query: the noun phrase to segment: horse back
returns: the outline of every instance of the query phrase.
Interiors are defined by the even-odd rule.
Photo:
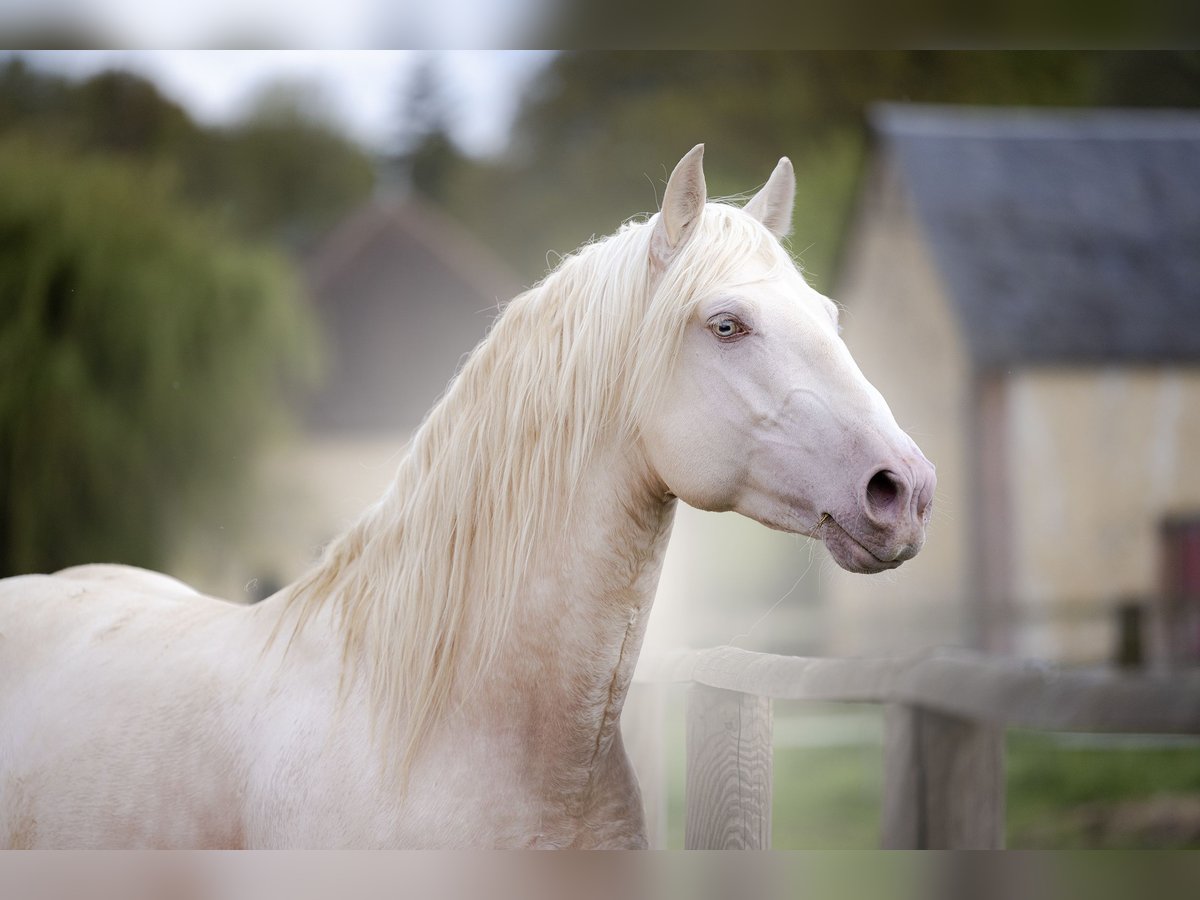
[[[237,620],[244,609],[203,596],[177,580],[143,570],[117,566],[85,566],[50,575],[21,576],[0,581],[0,846],[228,846],[238,844],[236,817],[227,814],[237,795],[237,746],[230,736],[228,707],[247,654],[239,653]]]
[[[196,613],[217,602],[179,581],[161,574],[129,566],[89,565],[66,569],[52,575],[25,575],[0,580],[0,696],[25,672],[32,672],[38,665],[54,663],[56,656],[101,656],[105,646],[118,647],[147,629],[156,629],[176,618],[178,628],[195,618]]]
[[[66,568],[55,573],[52,577],[79,582],[91,583],[143,593],[151,596],[170,597],[202,596],[196,589],[177,579],[160,573],[133,566],[113,564],[90,564]]]

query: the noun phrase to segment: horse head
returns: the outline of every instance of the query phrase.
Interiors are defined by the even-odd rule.
[[[882,395],[865,379],[839,335],[839,307],[809,286],[779,241],[790,230],[795,183],[791,162],[782,158],[764,187],[743,208],[707,203],[701,144],[681,159],[668,182],[660,213],[652,220],[649,250],[654,290],[669,292],[690,310],[671,372],[640,429],[648,461],[667,491],[693,506],[711,511],[736,511],[774,528],[821,538],[838,564],[853,572],[872,573],[895,568],[922,549],[936,485],[935,469],[895,420]],[[730,245],[738,244],[737,259],[728,260]]]

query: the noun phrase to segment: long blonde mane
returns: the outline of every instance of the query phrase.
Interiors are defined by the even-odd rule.
[[[322,609],[333,607],[343,640],[344,688],[362,676],[378,736],[405,773],[435,722],[447,711],[457,692],[483,675],[507,634],[533,555],[559,540],[571,515],[573,491],[603,435],[634,436],[639,420],[652,411],[674,362],[685,325],[706,292],[727,281],[751,257],[787,260],[777,242],[753,218],[730,206],[709,203],[696,231],[660,277],[653,278],[649,242],[654,220],[633,223],[569,256],[539,284],[511,301],[413,437],[389,492],[327,550],[321,562],[293,587],[288,602],[297,612],[295,635]]]

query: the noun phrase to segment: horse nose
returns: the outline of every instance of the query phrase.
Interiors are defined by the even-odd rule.
[[[891,469],[880,469],[871,476],[866,486],[865,506],[868,516],[879,524],[885,524],[885,520],[892,519],[907,505],[906,498],[911,492],[911,487],[908,482]]]
[[[919,453],[915,458],[891,464],[876,470],[866,482],[862,506],[868,519],[879,528],[892,529],[908,524],[923,526],[930,515],[936,483],[935,467]]]
[[[918,465],[914,467],[915,483],[914,499],[916,516],[920,522],[927,522],[931,514],[933,505],[937,480],[935,466],[922,456],[919,461]]]

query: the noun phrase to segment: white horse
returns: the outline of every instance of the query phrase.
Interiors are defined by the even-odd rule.
[[[683,157],[669,180],[660,213],[578,251],[535,287],[512,301],[411,441],[393,485],[300,581],[253,608],[213,600],[166,576],[121,566],[90,566],[0,581],[0,845],[31,847],[644,847],[640,794],[621,743],[619,718],[653,598],[677,498],[705,510],[735,510],[774,528],[821,538],[839,565],[864,574],[894,568],[922,547],[935,483],[933,468],[897,424],[838,336],[838,307],[808,286],[778,241],[790,228],[795,176],[786,158],[745,208],[706,202],[701,144]]]

